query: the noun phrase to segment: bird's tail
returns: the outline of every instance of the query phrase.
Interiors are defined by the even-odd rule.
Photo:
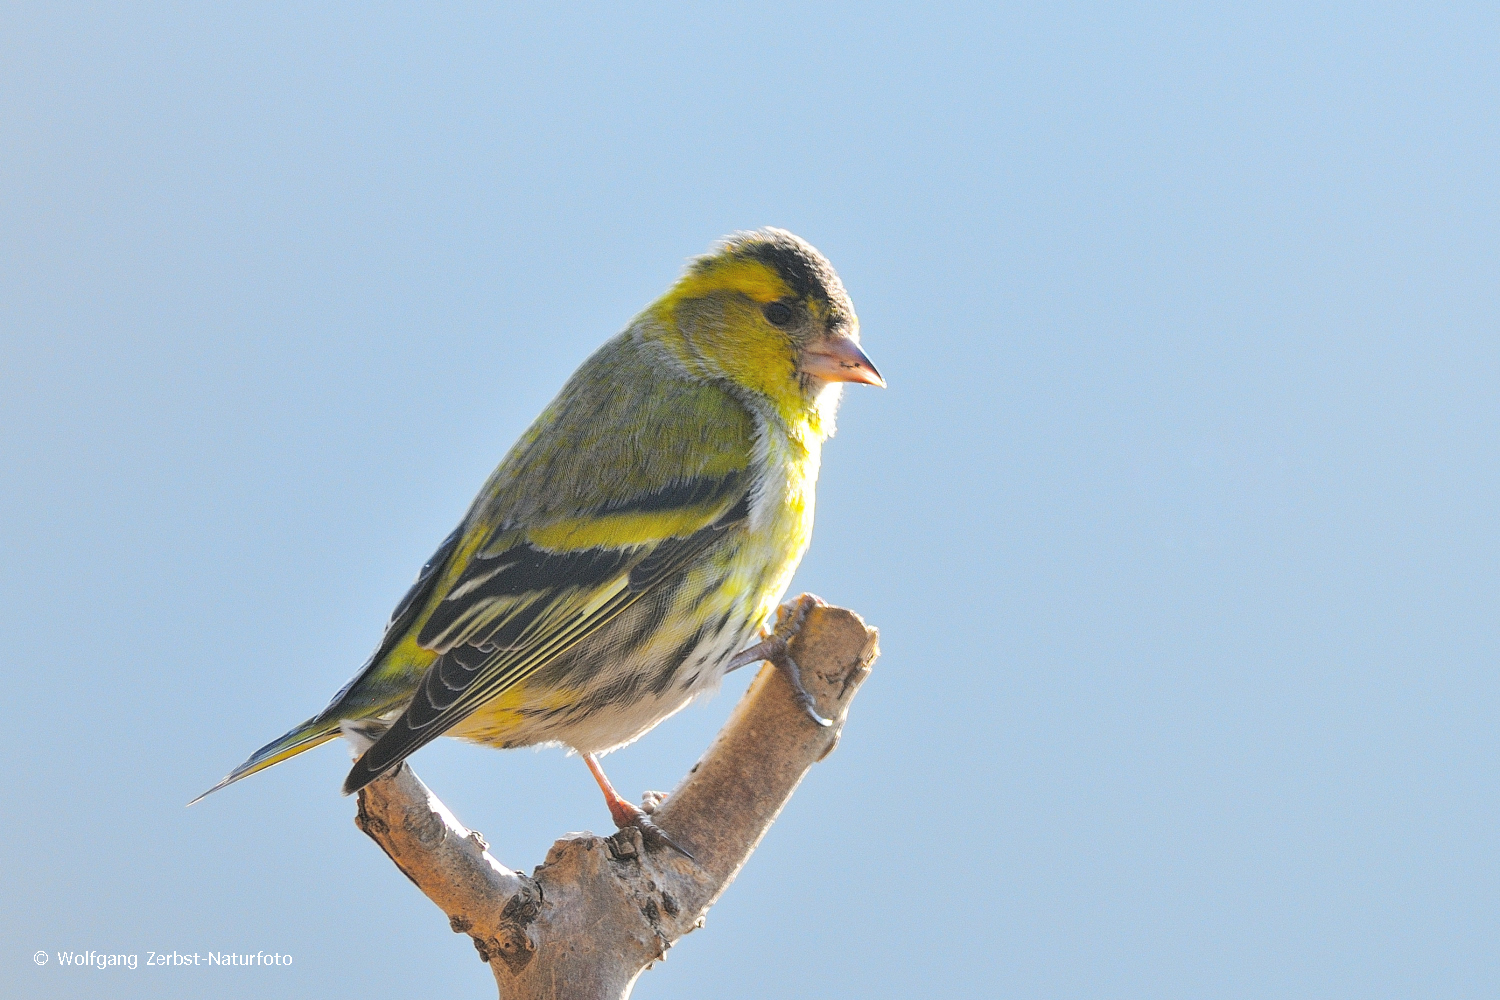
[[[258,772],[340,736],[339,720],[326,718],[320,715],[311,718],[255,752],[251,757],[210,789],[188,803],[189,806],[241,779]]]

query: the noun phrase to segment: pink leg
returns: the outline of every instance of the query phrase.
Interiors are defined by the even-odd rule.
[[[618,794],[593,754],[587,753],[582,756],[603,793],[612,818],[617,827],[622,828],[633,826],[641,830],[645,838],[663,843],[692,860],[692,855],[665,835],[644,811]]]

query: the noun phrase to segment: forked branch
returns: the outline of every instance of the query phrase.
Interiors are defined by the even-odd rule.
[[[667,799],[654,807],[653,820],[669,837],[692,854],[692,861],[663,845],[643,843],[640,831],[630,827],[606,837],[576,833],[554,843],[543,864],[529,877],[497,863],[481,836],[465,828],[405,764],[360,790],[357,824],[446,915],[454,931],[468,934],[494,973],[502,1000],[570,999],[617,1000],[628,996],[637,977],[683,935],[695,928],[750,856],[811,765],[825,757],[836,745],[851,701],[878,653],[876,631],[846,609],[816,606],[790,645],[805,687],[834,725],[825,729],[810,719],[780,672],[763,667],[708,750]]]

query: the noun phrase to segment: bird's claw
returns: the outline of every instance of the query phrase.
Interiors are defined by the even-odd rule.
[[[616,816],[616,822],[619,827],[633,826],[641,832],[643,841],[648,845],[665,846],[675,851],[696,864],[696,858],[687,850],[671,838],[642,810],[626,803],[633,812],[627,817]],[[620,822],[620,818],[626,818],[626,822]]]
[[[618,829],[633,827],[640,831],[644,842],[655,845],[665,845],[692,861],[696,861],[692,854],[665,834],[645,810],[622,798],[616,796],[609,804],[611,816]]]
[[[834,722],[819,713],[815,700],[802,683],[800,669],[788,650],[784,647],[778,656],[767,659],[787,678],[793,689],[794,695],[799,705],[810,718],[821,727],[830,727]],[[781,646],[786,647],[784,641]]]
[[[799,633],[810,610],[814,607],[825,605],[821,599],[811,594],[803,594],[794,602],[783,606],[775,630],[755,645],[735,655],[729,662],[728,671],[750,663],[763,660],[772,664],[790,683],[797,703],[816,724],[822,727],[832,727],[833,721],[818,712],[816,701],[802,683],[800,668],[790,653],[790,642]]]

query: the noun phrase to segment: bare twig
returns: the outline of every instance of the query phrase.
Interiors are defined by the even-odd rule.
[[[791,645],[804,685],[835,725],[823,729],[807,716],[781,672],[763,667],[710,748],[666,800],[654,808],[653,819],[671,839],[692,853],[692,861],[667,847],[643,843],[640,831],[630,827],[607,837],[576,833],[556,842],[531,878],[498,864],[479,835],[466,829],[405,764],[360,790],[357,824],[447,916],[454,931],[469,934],[494,973],[503,1000],[554,998],[617,1000],[628,996],[637,977],[683,935],[695,928],[749,857],[810,767],[835,747],[851,700],[877,656],[877,634],[850,610],[814,606]]]

